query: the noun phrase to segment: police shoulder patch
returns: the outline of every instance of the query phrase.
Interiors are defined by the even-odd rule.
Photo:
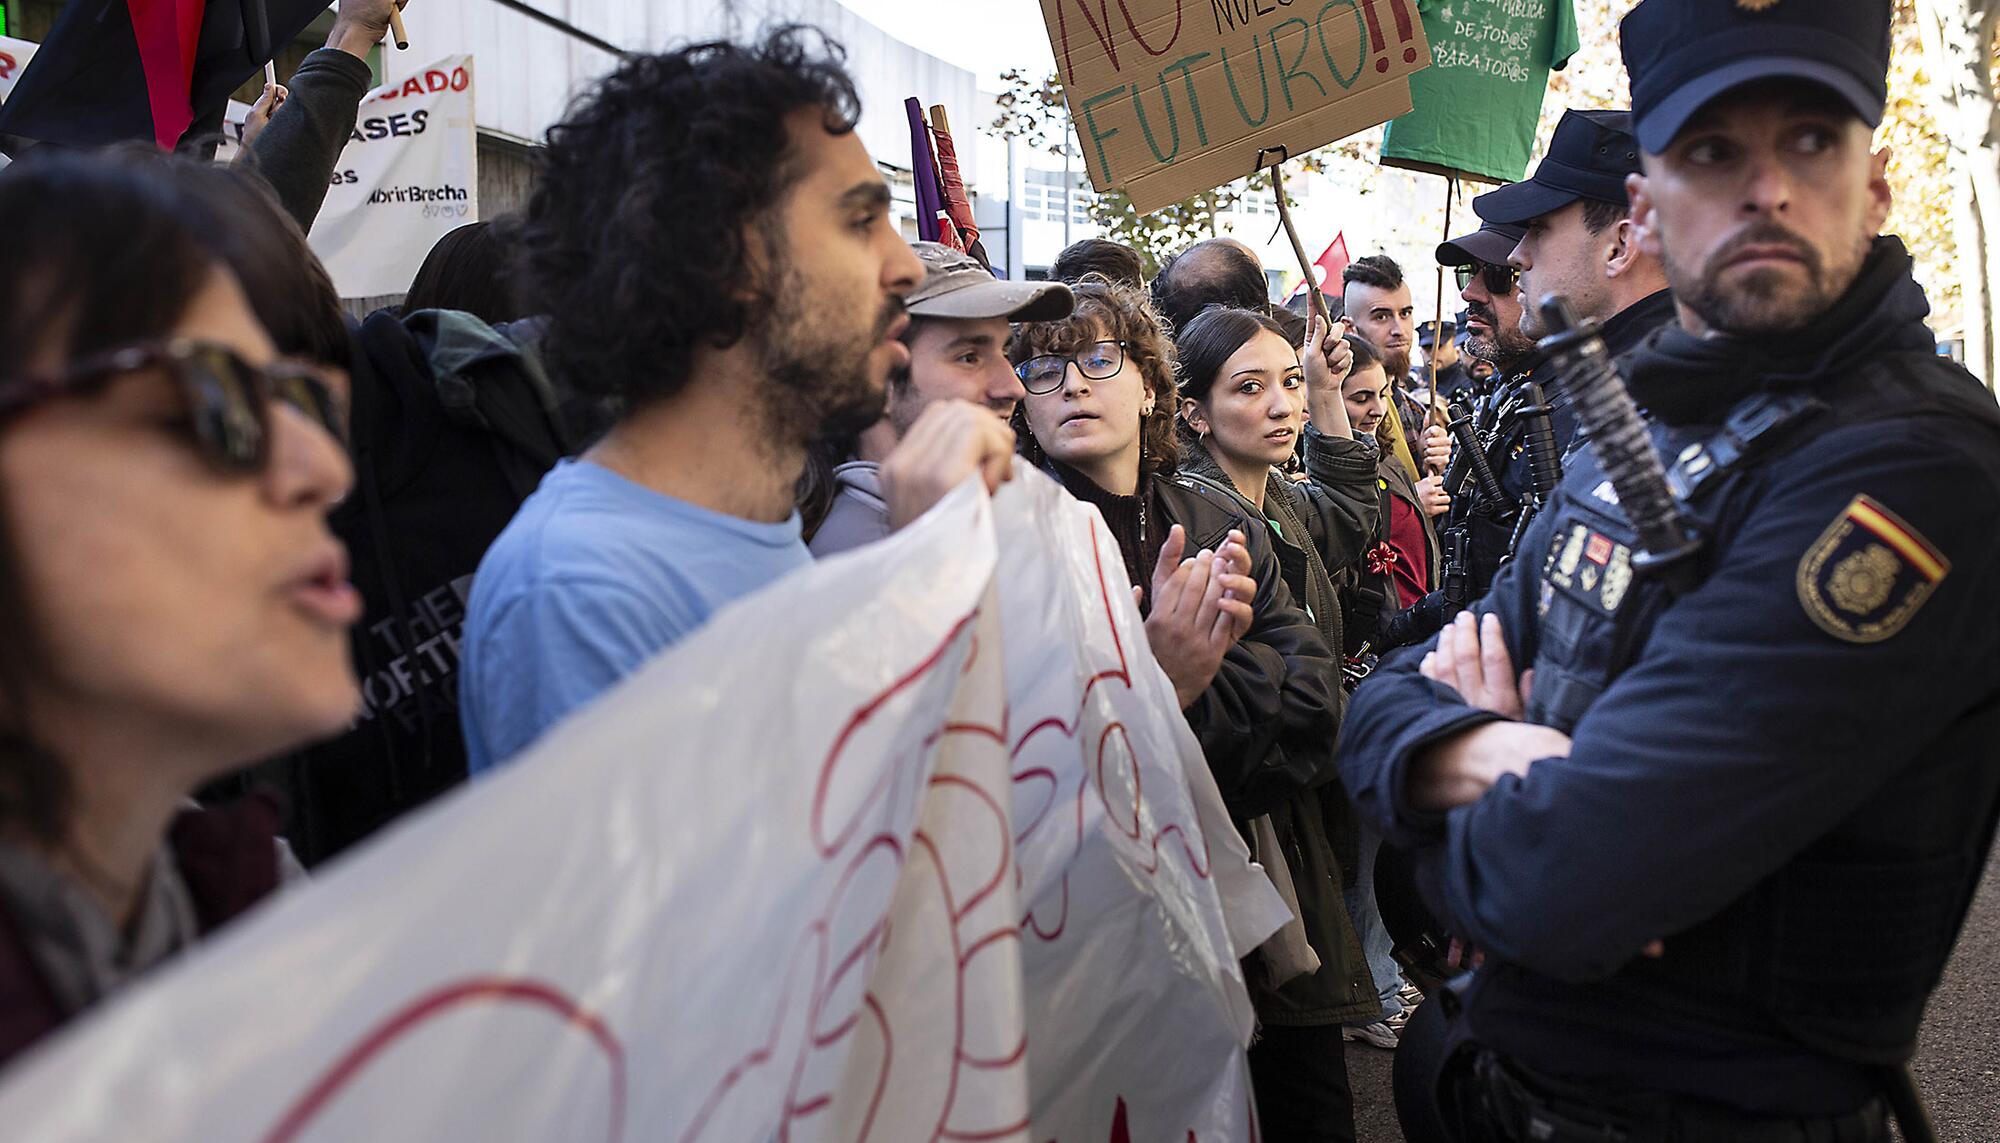
[[[1916,530],[1866,494],[1857,496],[1828,527],[1800,561],[1796,578],[1797,594],[1807,614],[1819,628],[1844,641],[1866,644],[1888,640],[1903,629],[1950,570],[1950,562]]]

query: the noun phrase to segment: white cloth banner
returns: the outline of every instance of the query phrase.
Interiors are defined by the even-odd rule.
[[[4,102],[39,47],[37,43],[4,36],[0,36],[0,102]]]
[[[361,101],[355,129],[335,168],[326,201],[309,235],[309,243],[325,264],[340,294],[348,298],[405,293],[431,247],[449,231],[478,219],[473,63],[470,55],[452,55],[372,91]]]
[[[1287,915],[1235,832],[1145,637],[1102,519],[1041,475],[1017,466],[1017,478],[991,500],[971,481],[915,525],[876,545],[818,564],[734,605],[494,776],[435,805],[76,1023],[0,1078],[0,1121],[11,1139],[229,1143],[438,1140],[936,1141],[1243,1143],[1253,1117],[1244,1052],[1252,1019],[1236,960]]]

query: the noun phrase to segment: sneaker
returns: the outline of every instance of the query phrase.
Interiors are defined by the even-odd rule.
[[[1399,1040],[1396,1032],[1384,1021],[1377,1021],[1366,1025],[1342,1027],[1342,1036],[1344,1041],[1360,1041],[1385,1050],[1393,1050],[1398,1046]]]
[[[1408,980],[1404,979],[1397,993],[1398,998],[1402,1003],[1406,1011],[1414,1009],[1424,1001],[1425,995],[1419,988]]]

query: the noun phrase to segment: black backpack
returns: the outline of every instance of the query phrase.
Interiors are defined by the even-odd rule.
[[[353,581],[365,600],[365,615],[353,632],[354,665],[362,682],[363,710],[354,725],[340,736],[260,767],[239,781],[276,787],[292,805],[288,837],[305,863],[321,862],[464,780],[467,771],[458,700],[458,647],[473,575],[486,550],[557,460],[580,449],[575,402],[568,409],[534,353],[540,327],[532,320],[495,328],[466,313],[430,310],[403,316],[387,308],[370,315],[354,332],[352,451],[357,485],[329,519],[351,555]]]

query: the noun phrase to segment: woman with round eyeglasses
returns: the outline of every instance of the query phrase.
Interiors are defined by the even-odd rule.
[[[284,874],[273,806],[255,802],[212,812],[193,808],[188,795],[212,778],[343,728],[359,706],[346,631],[361,609],[324,514],[347,491],[352,473],[340,442],[341,381],[278,358],[237,282],[214,253],[228,220],[169,182],[97,158],[36,155],[0,173],[0,215],[14,222],[15,272],[0,277],[0,630],[0,907],[0,1063],[274,890]]]
[[[1062,482],[1076,497],[1096,506],[1119,550],[1144,616],[1151,649],[1169,678],[1231,812],[1244,823],[1281,805],[1292,795],[1330,779],[1338,697],[1333,653],[1288,590],[1262,521],[1250,518],[1239,500],[1213,489],[1171,480],[1176,464],[1174,350],[1144,291],[1089,279],[1074,287],[1075,311],[1065,320],[1017,325],[1009,350],[1028,394],[1014,418],[1023,453]]]

